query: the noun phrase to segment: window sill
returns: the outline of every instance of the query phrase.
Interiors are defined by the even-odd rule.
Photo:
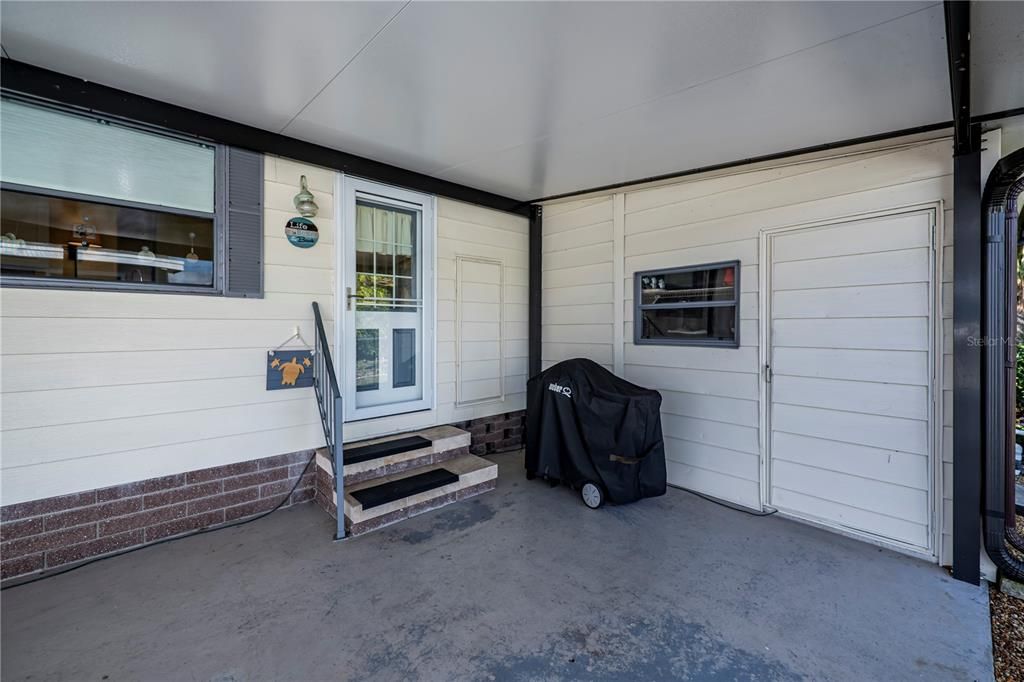
[[[48,289],[59,290],[108,291],[157,294],[182,294],[202,296],[225,296],[223,290],[218,287],[201,288],[178,285],[153,284],[149,285],[140,285],[136,283],[120,282],[107,282],[80,280],[52,279],[5,276],[0,278],[0,288]]]

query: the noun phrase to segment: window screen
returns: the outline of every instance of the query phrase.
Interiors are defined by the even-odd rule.
[[[739,261],[729,262],[635,273],[635,288],[634,341],[639,344],[665,344],[739,347]]]

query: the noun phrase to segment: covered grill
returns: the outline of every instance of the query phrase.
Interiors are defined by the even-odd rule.
[[[637,386],[618,377],[591,360],[579,358],[561,362],[529,380],[527,390],[526,470],[528,479],[537,476],[565,483],[581,490],[585,504],[596,508],[606,499],[613,503],[625,503],[664,494],[666,489],[666,464],[660,417],[661,396],[657,391]]]

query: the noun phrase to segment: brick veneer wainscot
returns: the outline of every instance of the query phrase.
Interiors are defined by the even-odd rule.
[[[313,450],[247,461],[83,492],[31,501],[0,507],[0,577],[6,579],[53,568],[195,530],[252,516],[270,510],[288,495],[312,456]],[[285,506],[313,500],[316,464],[310,464],[296,490],[285,501]]]
[[[513,412],[504,413],[452,424],[456,427],[468,431],[471,435],[470,453],[478,456],[515,449],[522,447],[525,424],[525,409]]]

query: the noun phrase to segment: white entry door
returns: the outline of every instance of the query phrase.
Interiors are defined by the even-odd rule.
[[[346,178],[342,194],[344,235],[342,251],[344,288],[341,297],[346,419],[351,420],[371,418],[431,408],[433,396],[433,197],[356,179]]]
[[[933,519],[935,481],[933,424],[935,277],[934,237],[935,209],[912,211],[835,224],[765,233],[763,248],[768,277],[762,290],[762,311],[767,321],[766,367],[762,377],[767,395],[767,492],[769,504],[784,512],[919,554],[934,556]]]

